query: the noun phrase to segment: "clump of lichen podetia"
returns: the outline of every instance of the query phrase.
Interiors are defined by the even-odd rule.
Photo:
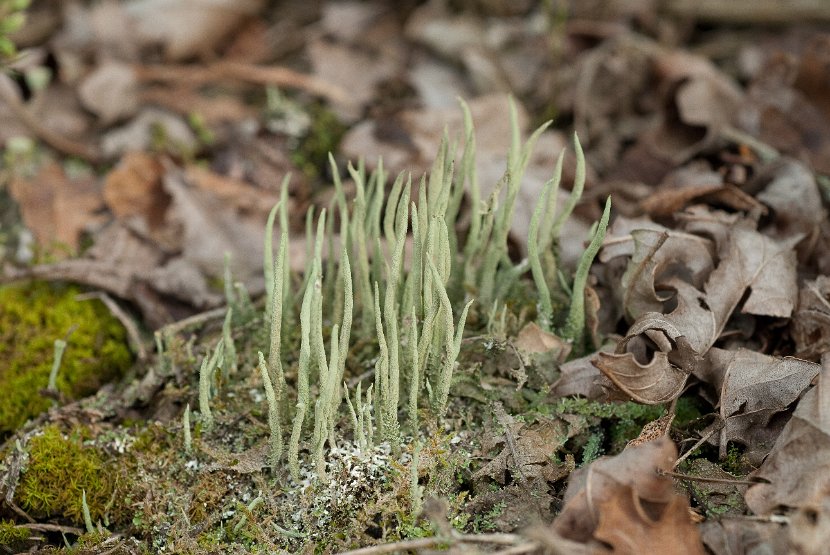
[[[77,399],[95,392],[99,387],[121,375],[131,362],[131,355],[126,342],[126,333],[121,325],[98,300],[77,300],[78,288],[73,286],[35,283],[0,286],[0,389],[3,393],[3,401],[0,405],[0,436],[16,430],[28,420],[50,408],[54,401],[41,393],[47,388],[55,357],[55,340],[66,340],[66,345],[55,380],[56,393],[67,399]]]

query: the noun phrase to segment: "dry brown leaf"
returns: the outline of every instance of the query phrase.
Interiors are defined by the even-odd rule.
[[[773,522],[763,522],[740,519],[708,519],[700,525],[701,537],[706,547],[715,555],[792,555],[788,540],[787,527]]]
[[[322,7],[323,30],[328,32],[311,38],[305,48],[315,75],[330,84],[348,91],[348,96],[332,106],[341,118],[350,121],[358,119],[364,107],[376,98],[378,85],[395,77],[402,71],[406,62],[407,46],[402,39],[402,32],[399,19],[394,11],[379,3],[328,3]],[[344,27],[343,21],[349,21],[350,25]]]
[[[103,194],[108,207],[118,219],[137,219],[138,228],[145,232],[158,229],[162,226],[171,198],[164,192],[161,181],[163,173],[162,165],[152,156],[143,152],[127,153],[115,168],[106,176]]]
[[[660,53],[654,57],[655,70],[668,93],[660,127],[641,137],[651,150],[664,158],[678,162],[685,161],[717,138],[721,129],[735,119],[738,108],[743,101],[743,93],[730,77],[716,68],[714,64],[702,57],[678,50]]]
[[[811,360],[818,360],[822,353],[830,351],[830,276],[819,276],[814,280],[806,281],[800,290],[798,307],[791,321],[791,332],[796,345],[796,357]]]
[[[666,303],[673,295],[669,292],[656,292],[660,290],[666,291],[666,281],[675,276],[681,276],[697,288],[702,287],[714,268],[714,247],[709,240],[695,235],[672,231],[659,232],[654,230],[644,229],[630,232],[634,245],[634,250],[625,273],[622,278],[623,304],[628,317],[635,320],[647,312],[662,312]]]
[[[222,40],[249,17],[259,12],[265,3],[261,0],[224,0],[208,2],[181,2],[177,0],[137,0],[126,4],[123,8],[134,31],[134,39],[144,46],[161,45],[168,60],[180,60],[195,56],[205,55],[215,51]]]
[[[640,314],[613,355],[599,354],[594,362],[622,391],[640,402],[657,403],[673,399],[683,390],[685,380],[719,337],[728,321],[748,290],[749,294],[742,306],[743,313],[787,318],[795,307],[796,287],[796,259],[792,241],[779,243],[750,228],[751,223],[743,221],[731,226],[723,219],[699,212],[685,221],[686,226],[715,237],[719,261],[715,269],[711,270],[711,256],[704,243],[688,239],[669,243],[669,234],[653,230],[631,233],[641,241],[636,246],[623,281],[623,296],[633,300],[623,302],[638,311],[661,307],[670,297],[657,295],[657,290],[674,291],[675,308],[670,313],[648,312]],[[684,263],[671,266],[677,258]],[[702,292],[698,286],[705,279]]]
[[[32,178],[16,177],[12,178],[9,187],[10,194],[19,205],[24,223],[33,233],[39,244],[51,252],[56,243],[67,247],[73,251],[77,250],[82,233],[89,228],[102,223],[102,218],[98,213],[104,205],[99,184],[94,176],[69,178],[59,164],[51,163],[44,166]]]
[[[574,468],[573,458],[563,463],[555,463],[550,457],[570,439],[582,430],[576,421],[568,422],[562,418],[544,421],[528,426],[518,422],[505,432],[512,438],[505,436],[495,439],[494,446],[503,445],[502,451],[494,458],[484,465],[473,475],[474,480],[487,476],[504,486],[507,472],[513,473],[513,480],[525,481],[539,478],[552,482],[566,477]]]
[[[754,137],[775,148],[800,159],[807,159],[815,171],[826,174],[830,171],[830,124],[824,112],[826,104],[826,95],[819,91],[827,86],[814,87],[815,77],[824,73],[826,69],[815,63],[816,57],[804,62],[804,70],[799,68],[799,56],[769,56],[767,63],[756,75],[747,90],[747,100],[739,110],[739,120],[742,128]],[[816,44],[826,40],[821,34],[817,34]],[[802,89],[797,86],[800,72]]]
[[[516,339],[513,343],[516,348],[520,351],[527,354],[534,354],[547,353],[554,350],[562,359],[567,358],[567,355],[570,351],[570,345],[559,337],[542,329],[534,322],[530,322],[520,330]]]
[[[598,352],[592,361],[613,384],[632,399],[644,404],[658,404],[670,401],[680,395],[688,377],[699,364],[699,356],[688,340],[672,323],[668,317],[658,313],[646,313],[631,327],[627,335],[618,345],[615,354]]]
[[[597,539],[612,546],[612,553],[622,555],[639,555],[645,553],[659,553],[665,555],[704,555],[705,553],[698,530],[690,517],[688,502],[683,497],[674,496],[663,507],[642,502],[634,489],[626,485],[616,496],[599,501],[598,509],[600,516],[600,522],[594,534]]]
[[[830,354],[824,354],[822,361],[822,371],[819,376],[817,385],[807,392],[799,402],[793,415],[778,438],[768,457],[752,477],[764,479],[769,482],[751,486],[745,496],[748,507],[756,514],[769,514],[780,507],[797,508],[826,496],[830,490],[830,388],[826,382],[830,369]]]
[[[554,528],[567,538],[584,541],[591,538],[599,523],[598,502],[613,496],[626,486],[630,486],[642,500],[654,503],[665,503],[671,500],[673,493],[672,479],[657,474],[659,470],[669,471],[678,453],[673,442],[667,438],[661,439],[625,449],[620,454],[613,457],[603,457],[576,471],[572,474],[565,497],[566,504],[559,516],[554,522]]]
[[[727,244],[719,247],[720,263],[706,284],[706,301],[721,325],[719,331],[741,299],[746,289],[751,289],[750,295],[743,304],[742,311],[749,314],[778,317],[789,317],[796,304],[797,296],[796,273],[796,258],[792,243],[780,243],[753,230],[740,226],[731,229]]]
[[[707,361],[695,375],[715,387],[718,392],[720,417],[723,423],[719,440],[721,452],[725,457],[727,441],[736,441],[747,447],[747,454],[753,464],[758,464],[769,451],[778,435],[783,424],[776,425],[772,422],[775,416],[783,412],[798,399],[820,370],[820,365],[789,357],[781,358],[743,349],[733,352],[714,348],[708,352]]]
[[[112,130],[103,135],[101,139],[101,146],[103,153],[107,156],[113,157],[131,151],[147,151],[152,149],[154,137],[161,133],[168,147],[181,154],[192,154],[197,150],[198,141],[190,127],[182,119],[175,115],[157,108],[144,108],[138,114],[123,126]]]
[[[94,69],[80,84],[77,89],[79,98],[84,107],[98,116],[102,124],[109,124],[119,119],[133,115],[139,107],[138,84],[135,73],[128,64],[112,61],[106,61]]]
[[[791,518],[790,531],[790,542],[793,553],[799,555],[825,555],[830,544],[830,491],[825,491],[817,498],[799,508]]]
[[[800,260],[804,261],[819,246],[818,242],[821,224],[827,220],[827,212],[823,207],[820,193],[812,170],[801,162],[789,158],[785,158],[776,165],[770,181],[756,197],[772,209],[774,217],[773,224],[763,231],[779,240],[797,239]]]
[[[577,395],[593,400],[608,400],[608,391],[614,389],[613,385],[599,370],[592,362],[593,354],[566,362],[560,366],[561,377],[551,386],[551,396],[555,398]]]
[[[234,278],[250,286],[252,293],[261,289],[262,264],[265,216],[261,214],[246,215],[230,203],[228,197],[216,194],[235,190],[232,185],[225,189],[228,184],[218,185],[210,180],[192,182],[177,170],[168,170],[163,179],[164,189],[173,198],[169,213],[169,220],[182,228],[181,245],[183,257],[209,275],[222,275],[225,253],[229,253],[232,258],[231,266]],[[258,207],[264,212],[274,204],[263,204]],[[206,190],[203,186],[207,184],[218,187],[214,190]]]

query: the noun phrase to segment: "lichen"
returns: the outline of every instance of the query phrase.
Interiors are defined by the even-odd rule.
[[[0,390],[4,392],[4,402],[0,404],[0,435],[14,431],[29,419],[48,409],[54,401],[41,393],[47,386],[54,356],[54,340],[66,338],[68,345],[57,376],[57,392],[68,399],[76,399],[95,392],[100,386],[122,374],[132,361],[126,342],[126,333],[120,324],[98,300],[77,300],[78,287],[35,283],[0,287]]]

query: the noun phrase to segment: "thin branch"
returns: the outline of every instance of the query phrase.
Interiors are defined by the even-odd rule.
[[[660,475],[667,476],[687,481],[693,481],[711,483],[721,483],[739,485],[755,485],[763,482],[755,482],[746,480],[705,477],[688,475],[671,471],[663,471],[659,470],[656,472]]]
[[[721,427],[720,426],[714,427],[705,435],[698,440],[692,447],[676,460],[672,468],[672,470],[676,469],[679,465],[712,436],[715,432],[719,431]]]
[[[75,296],[77,300],[99,299],[107,308],[110,312],[124,327],[127,333],[131,345],[139,360],[143,361],[147,359],[147,353],[138,328],[134,320],[114,299],[104,292],[90,292]]]
[[[516,548],[523,547],[521,551],[505,550],[509,553],[526,553],[532,550],[527,549],[531,544],[538,549],[538,543],[528,541],[521,536],[515,534],[501,533],[491,534],[468,534],[458,535],[454,534],[450,538],[440,536],[403,541],[373,546],[339,553],[339,555],[380,555],[400,551],[424,549],[432,548],[443,545],[451,546],[463,543],[487,543],[501,545],[512,545]]]
[[[206,66],[186,65],[134,65],[133,68],[139,81],[185,82],[190,85],[221,80],[236,80],[263,85],[273,85],[289,88],[300,89],[336,102],[348,102],[349,96],[346,91],[339,87],[316,77],[298,72],[285,67],[257,65],[233,61],[220,61]]]

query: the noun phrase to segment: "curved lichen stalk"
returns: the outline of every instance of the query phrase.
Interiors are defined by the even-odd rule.
[[[596,223],[590,244],[583,253],[578,264],[573,283],[570,309],[565,324],[560,332],[561,336],[574,344],[578,351],[582,349],[585,321],[584,292],[590,267],[604,240],[610,216],[611,198],[608,196],[601,219]]]

